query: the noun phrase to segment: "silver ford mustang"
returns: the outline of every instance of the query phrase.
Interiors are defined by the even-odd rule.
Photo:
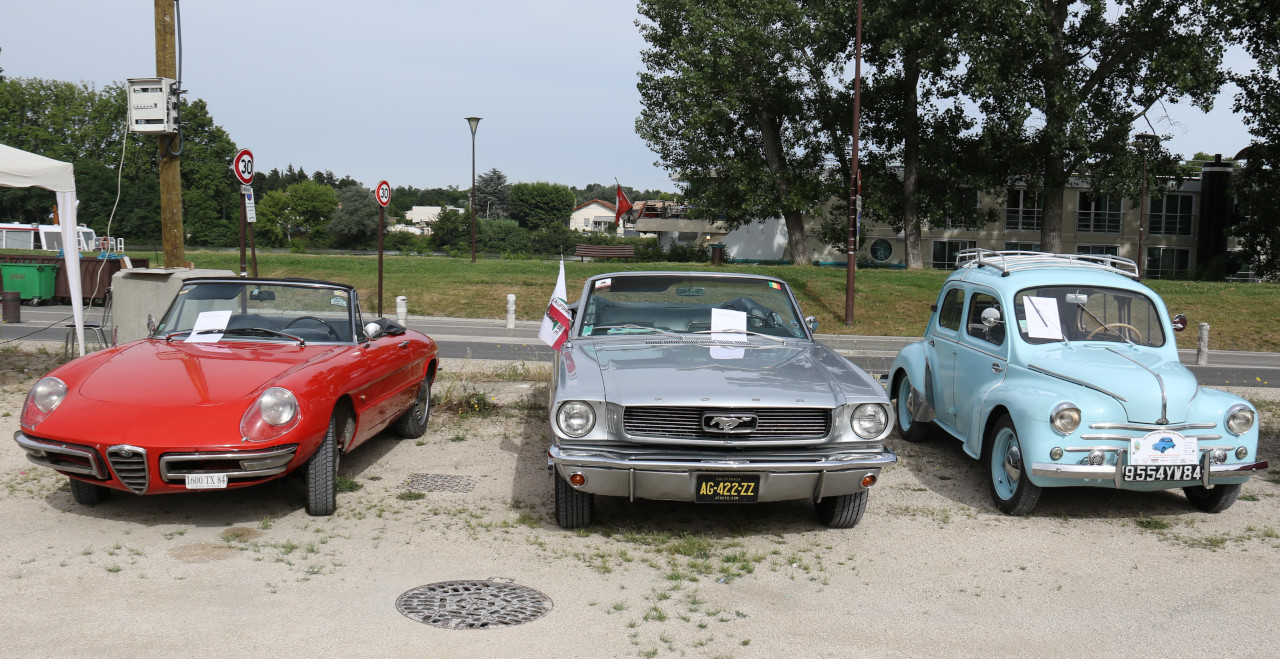
[[[580,299],[569,306],[573,314],[569,340],[558,354],[550,405],[552,441],[547,460],[554,481],[556,521],[567,529],[592,523],[594,495],[715,503],[747,503],[805,499],[814,501],[819,521],[830,527],[849,528],[861,521],[870,488],[896,456],[882,443],[893,427],[891,406],[882,385],[843,357],[812,338],[816,320],[802,317],[788,285],[783,280],[757,275],[705,273],[632,272],[604,274],[587,279]]]

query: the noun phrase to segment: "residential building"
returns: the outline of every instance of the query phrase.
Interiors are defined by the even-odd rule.
[[[465,212],[465,209],[453,207],[427,206],[413,206],[410,210],[405,213],[404,221],[416,227],[426,234],[431,234],[430,224],[434,223],[440,213],[446,208],[449,210],[461,213]]]
[[[623,227],[615,226],[616,210],[615,204],[598,199],[594,199],[574,208],[570,218],[569,227],[574,230],[585,233],[614,233],[618,235],[623,235]]]
[[[1200,177],[1187,179],[1175,189],[1152,190],[1144,218],[1137,200],[1109,197],[1093,190],[1087,177],[1072,177],[1063,197],[1062,252],[1117,255],[1138,261],[1145,278],[1179,277],[1238,247],[1236,239],[1228,237],[1235,205],[1229,189],[1234,165],[1218,156],[1215,161],[1203,163]],[[1039,251],[1044,204],[1044,192],[1034,193],[1022,185],[1013,185],[998,197],[987,194],[974,196],[979,207],[998,210],[1000,218],[977,229],[934,226],[922,228],[921,255],[926,266],[945,269],[954,268],[956,252],[968,248],[994,249]],[[879,264],[891,266],[905,264],[905,240],[902,232],[896,232],[885,223],[870,221],[864,229],[860,254]]]

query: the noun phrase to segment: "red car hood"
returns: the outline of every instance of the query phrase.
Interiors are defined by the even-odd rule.
[[[323,358],[337,349],[333,345],[306,346],[241,342],[213,343],[193,343],[144,340],[127,347],[104,362],[78,385],[77,393],[87,399],[129,406],[177,408],[220,404],[247,398],[303,364]]]

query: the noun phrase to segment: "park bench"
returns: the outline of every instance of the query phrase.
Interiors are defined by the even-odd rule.
[[[635,245],[601,245],[577,244],[575,248],[574,256],[579,256],[581,260],[585,260],[585,257],[600,258],[624,258],[633,259],[635,255]]]

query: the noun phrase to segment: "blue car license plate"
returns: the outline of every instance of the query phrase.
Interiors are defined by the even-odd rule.
[[[1134,482],[1179,481],[1196,481],[1201,479],[1202,472],[1200,464],[1190,464],[1186,465],[1125,465],[1123,469],[1123,481]]]
[[[760,476],[756,474],[698,474],[696,478],[695,503],[753,503],[758,501],[758,495]]]

